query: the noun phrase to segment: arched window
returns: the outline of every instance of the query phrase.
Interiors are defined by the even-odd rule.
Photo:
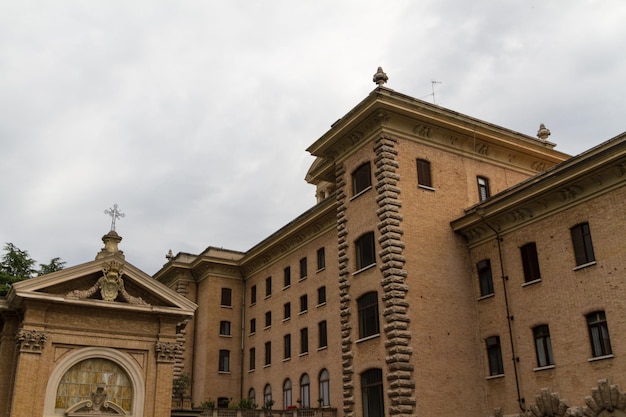
[[[286,409],[292,405],[292,384],[289,378],[284,381],[283,388],[283,408]]]
[[[264,407],[269,408],[273,403],[272,396],[272,392],[270,384],[266,384],[265,388],[264,389]]]
[[[361,384],[363,417],[384,417],[384,407],[383,386],[382,369],[375,368],[366,371],[361,374]]]
[[[310,380],[308,374],[303,374],[300,379],[300,399],[302,408],[310,408]]]
[[[319,399],[320,407],[330,407],[330,389],[329,384],[330,380],[330,376],[329,372],[325,369],[320,372],[319,379],[319,389],[320,397]]]
[[[251,400],[252,404],[254,404],[255,403],[256,395],[254,388],[250,388],[249,392],[248,393],[248,399]]]

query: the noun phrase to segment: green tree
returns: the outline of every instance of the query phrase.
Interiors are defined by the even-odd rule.
[[[38,272],[37,271],[38,276],[62,270],[67,262],[60,260],[62,259],[58,257],[54,257],[48,264],[40,264],[40,268]]]
[[[4,253],[0,258],[0,296],[6,295],[12,284],[27,279],[31,278],[36,275],[42,275],[60,270],[64,268],[65,262],[58,257],[54,258],[47,264],[40,264],[40,270],[34,268],[36,261],[31,258],[28,251],[22,250],[17,247],[12,243],[6,243],[3,248]]]

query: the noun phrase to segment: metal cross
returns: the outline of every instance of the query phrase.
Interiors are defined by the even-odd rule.
[[[115,231],[115,225],[116,219],[119,219],[125,217],[125,214],[118,210],[118,204],[114,204],[112,208],[104,211],[104,213],[112,218],[111,229],[111,231]]]

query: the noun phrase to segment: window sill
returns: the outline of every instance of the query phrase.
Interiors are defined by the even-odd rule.
[[[289,285],[285,285],[282,289],[283,291],[290,288],[291,287],[290,283]]]
[[[317,351],[321,351],[329,349],[328,348],[327,344],[326,346],[319,347],[317,350]]]
[[[250,373],[254,373],[255,371],[255,369],[252,369],[248,370],[249,375]]]
[[[266,295],[264,298],[264,300],[269,299],[267,298],[271,298],[271,293],[270,295]]]
[[[291,359],[291,357],[287,357],[289,358],[285,358],[281,361],[284,362],[289,362]]]
[[[257,332],[251,332],[247,335],[250,336],[256,335],[254,334]]]
[[[284,323],[290,321],[291,317],[286,317],[288,318],[285,318],[281,321]]]
[[[356,340],[355,344],[356,343],[361,343],[369,340],[378,338],[380,337],[380,333],[378,333],[376,334],[372,335]]]
[[[352,275],[354,276],[363,272],[376,266],[376,263],[373,263],[360,269],[354,272],[353,273]]]
[[[357,198],[368,191],[372,189],[372,186],[370,185],[351,197],[349,201],[351,201]]]
[[[309,310],[302,310],[304,311],[300,311],[299,314],[300,315],[306,314],[308,311]]]
[[[533,371],[537,372],[540,371],[552,369],[556,368],[555,367],[555,365],[545,365],[547,366],[538,367],[533,369]]]
[[[271,325],[267,326],[265,326],[263,330],[265,330],[263,331],[267,330],[271,328]]]
[[[588,362],[593,362],[603,360],[615,358],[613,354],[608,354],[610,355],[606,355],[590,358],[589,357]]]
[[[268,368],[272,365],[270,364],[266,364],[262,367],[264,368]]]
[[[435,191],[435,188],[429,186],[418,184],[418,188],[421,189],[427,190],[430,191]]]
[[[256,302],[252,302],[252,304],[251,302],[249,306],[251,307],[256,305]]]
[[[319,273],[325,270],[325,267],[323,267],[319,268],[316,272],[317,273]]]
[[[597,263],[595,260],[584,264],[579,265],[574,268],[573,267],[573,271],[577,271],[578,270],[587,268],[597,264]]]
[[[231,374],[231,372],[229,371],[218,371],[218,374],[227,375]]]
[[[232,309],[233,308],[232,305],[220,305],[221,309],[222,308]]]
[[[300,352],[299,357],[307,356],[308,355],[308,351],[306,352],[301,353]]]
[[[541,282],[541,278],[534,280],[523,283],[521,286],[524,287],[530,286]]]
[[[503,374],[497,374],[495,375],[491,375],[486,377],[486,380],[490,380],[504,378],[505,375]]]
[[[301,277],[299,280],[299,282],[301,282],[307,279],[307,276],[303,276],[305,277]]]
[[[232,338],[232,335],[228,334],[219,334],[220,337],[231,338]]]
[[[477,301],[485,300],[486,299],[493,298],[495,295],[495,293],[490,293],[492,294],[487,294],[479,297],[478,299],[477,297]]]
[[[322,307],[326,305],[326,302],[323,302],[318,304],[317,303],[316,308],[318,308]]]

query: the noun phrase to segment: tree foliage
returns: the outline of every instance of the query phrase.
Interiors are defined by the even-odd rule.
[[[17,247],[12,243],[6,243],[3,248],[4,253],[0,258],[0,296],[5,295],[14,283],[37,276],[58,271],[63,269],[65,265],[64,261],[57,257],[53,258],[48,264],[39,264],[40,270],[35,269],[36,261],[29,255],[28,251],[22,250]]]

